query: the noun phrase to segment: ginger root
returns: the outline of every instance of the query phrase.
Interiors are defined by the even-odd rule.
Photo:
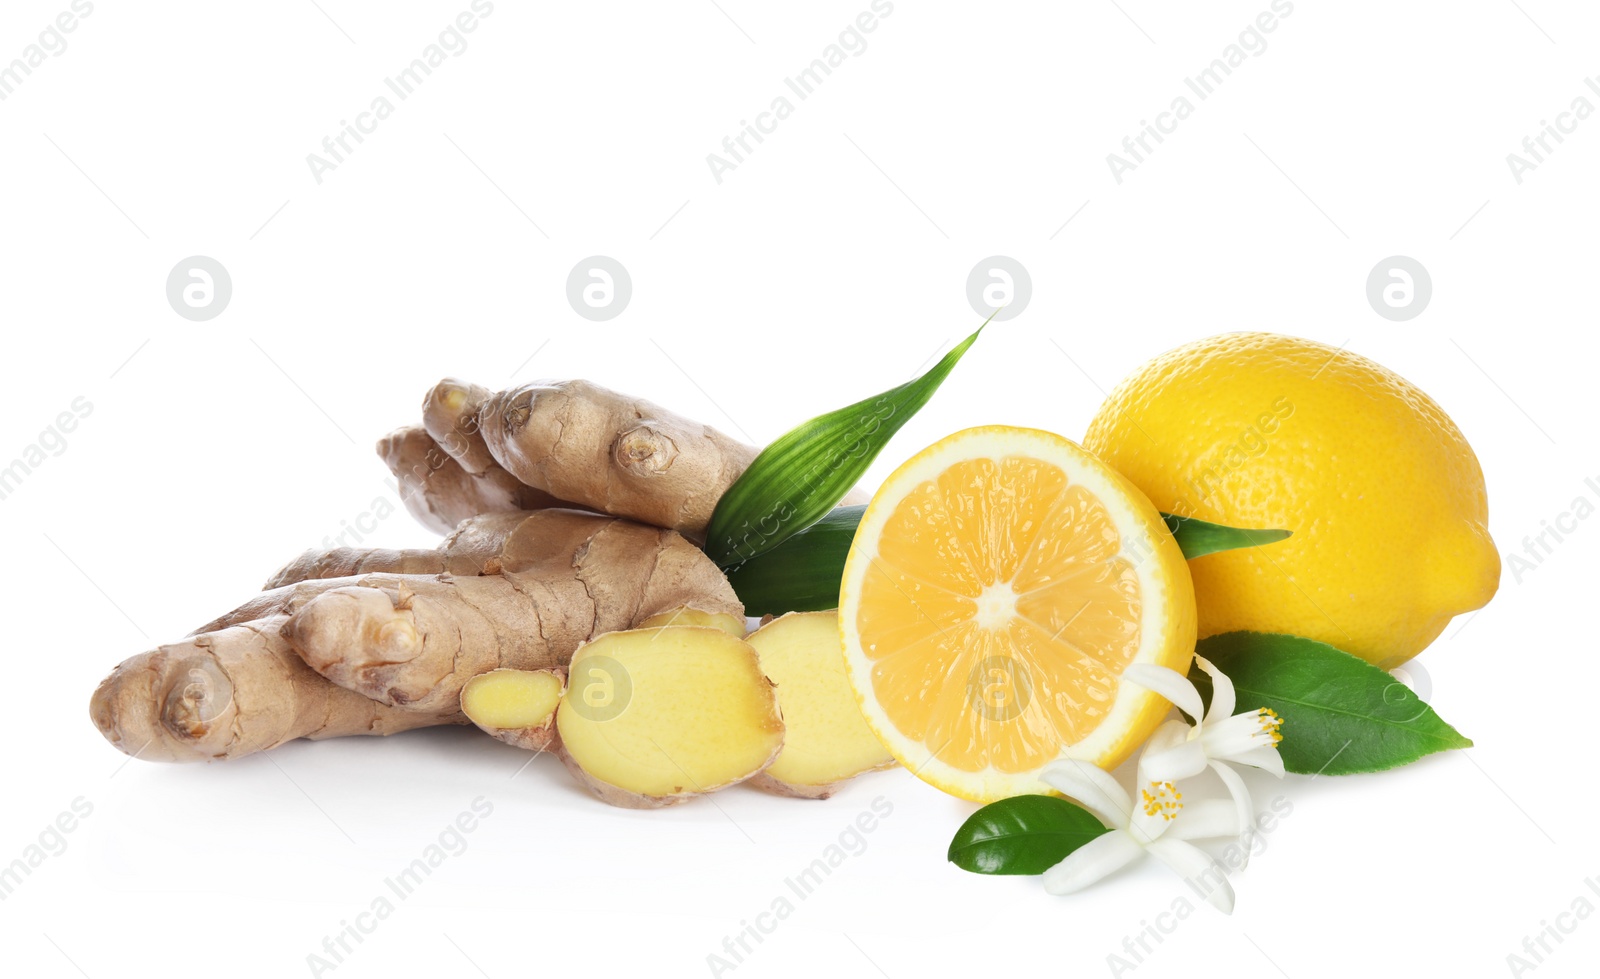
[[[509,559],[513,563],[523,559],[519,556],[540,545],[531,539],[534,529],[522,530],[524,522],[535,511],[510,511],[483,514],[463,521],[452,534],[435,549],[378,549],[338,548],[330,550],[308,550],[279,570],[264,586],[264,590],[234,609],[196,629],[191,635],[216,631],[239,623],[290,613],[321,592],[357,583],[360,575],[374,573],[431,575],[444,573],[466,576],[497,573]]]
[[[517,534],[530,512],[490,513],[467,520],[436,550],[309,551],[282,569],[268,583],[268,590],[200,628],[184,640],[132,657],[121,664],[100,684],[91,701],[91,717],[104,736],[121,751],[150,760],[185,761],[237,758],[301,737],[320,738],[359,734],[384,734],[442,724],[466,723],[453,704],[430,711],[401,710],[339,687],[310,669],[281,634],[290,614],[319,593],[355,583],[359,572],[479,574],[532,544]]]
[[[378,441],[377,451],[397,480],[401,498],[408,511],[424,526],[440,534],[450,534],[461,521],[480,514],[537,509],[553,506],[570,506],[522,482],[498,466],[481,474],[469,473],[419,426],[400,428]]]
[[[843,782],[862,773],[893,766],[894,760],[864,719],[844,670],[837,611],[790,613],[766,623],[746,639],[759,655],[762,671],[774,681],[787,730],[782,751],[771,766],[751,780],[751,786],[786,796],[821,799],[831,796]]]
[[[379,446],[398,478],[404,470],[428,476],[419,496],[407,506],[424,525],[444,533],[443,524],[495,509],[558,507],[588,509],[678,531],[699,541],[721,496],[759,454],[759,449],[642,399],[615,392],[585,380],[538,381],[497,393],[455,378],[445,378],[426,394],[423,406],[424,431],[401,429]],[[866,494],[854,490],[841,501],[845,505],[868,502]],[[520,495],[512,484],[522,485],[537,496]]]
[[[757,450],[722,433],[645,401],[621,394],[582,380],[533,382],[492,395],[480,407],[480,426],[491,455],[518,480],[552,495],[608,513],[675,530],[692,537],[702,535],[720,497],[756,456]]]
[[[488,449],[479,426],[479,412],[482,405],[492,394],[487,388],[452,378],[442,379],[425,397],[422,410],[423,425],[429,436],[469,474],[480,475],[501,468]]]
[[[466,722],[454,708],[432,712],[408,711],[381,705],[359,694],[339,688],[314,673],[290,648],[279,632],[287,617],[277,616],[197,636],[125,660],[98,687],[91,700],[90,717],[104,736],[123,753],[148,760],[181,762],[237,758],[299,738],[316,739],[352,735],[384,735],[422,727]]]
[[[699,549],[674,532],[589,513],[552,509],[530,513],[508,539],[490,574],[479,576],[374,574],[354,579],[302,583],[310,599],[289,598],[290,618],[283,630],[288,642],[309,666],[335,683],[383,703],[426,711],[455,709],[468,679],[497,668],[548,669],[563,667],[580,644],[604,632],[631,628],[649,616],[683,607],[742,620],[743,608],[722,573]]]
[[[567,689],[556,713],[557,751],[573,775],[606,803],[631,808],[654,808],[674,804],[753,777],[773,761],[783,744],[784,726],[770,682],[762,672],[754,649],[721,629],[696,626],[670,626],[608,633],[584,644],[572,658]]]
[[[262,588],[267,591],[309,580],[345,577],[369,573],[478,575],[498,571],[510,546],[514,552],[530,545],[524,540],[512,541],[533,511],[489,512],[463,520],[445,540],[433,549],[336,548],[329,550],[308,550],[279,570]]]
[[[556,740],[555,717],[565,683],[565,672],[560,670],[532,670],[499,669],[471,678],[462,689],[461,711],[484,732],[513,746],[533,751],[543,751],[552,747]]]
[[[476,516],[435,551],[338,551],[303,555],[272,579],[285,582],[210,623],[188,639],[130,658],[101,683],[91,702],[91,717],[108,740],[127,753],[164,761],[234,758],[296,738],[387,733],[466,720],[459,710],[462,687],[472,676],[502,666],[559,668],[589,636],[688,606],[694,619],[743,624],[742,608],[721,573],[698,549],[673,532],[567,509]],[[377,567],[394,571],[328,578],[309,577]]]

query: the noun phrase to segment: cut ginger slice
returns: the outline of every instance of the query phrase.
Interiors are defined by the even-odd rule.
[[[828,798],[842,782],[865,772],[891,766],[895,761],[867,724],[843,669],[837,611],[790,613],[766,623],[748,637],[748,641],[758,652],[763,672],[778,686],[776,690],[786,729],[782,751],[771,766],[751,780],[751,785],[777,794],[806,798]]]
[[[746,634],[746,621],[743,617],[724,612],[711,612],[690,607],[681,607],[655,614],[638,621],[636,628],[646,628],[664,626],[706,626],[720,629],[738,638],[744,638]]]
[[[555,738],[555,716],[564,685],[564,671],[499,669],[471,678],[462,689],[461,711],[478,727],[498,739],[527,750],[542,751],[552,746]]]
[[[560,754],[573,774],[605,802],[634,809],[671,805],[749,778],[766,768],[780,752],[785,730],[770,680],[763,674],[756,651],[745,641],[720,628],[704,626],[665,626],[606,633],[581,646],[570,661],[568,686],[556,715]]]
[[[1112,769],[1150,735],[1169,706],[1160,696],[1118,678],[1132,662],[1155,663],[1185,673],[1195,644],[1196,616],[1192,585],[1184,559],[1156,509],[1132,484],[1066,438],[1037,430],[992,426],[953,434],[909,460],[882,485],[861,521],[841,585],[840,625],[846,670],[867,722],[896,759],[925,781],[962,798],[985,802],[1018,794],[1050,792],[1039,771],[1060,758],[1082,759]]]

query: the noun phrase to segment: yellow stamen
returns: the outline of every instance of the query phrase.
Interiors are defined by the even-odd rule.
[[[1264,707],[1258,711],[1261,722],[1261,732],[1270,736],[1274,747],[1283,741],[1280,729],[1284,720],[1272,710]]]
[[[1148,816],[1160,816],[1167,821],[1175,819],[1183,807],[1181,800],[1181,793],[1177,792],[1171,781],[1151,782],[1150,787],[1141,791],[1144,812]]]

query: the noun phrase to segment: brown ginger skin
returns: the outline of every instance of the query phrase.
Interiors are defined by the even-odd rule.
[[[497,393],[455,378],[444,378],[427,393],[423,406],[424,429],[401,429],[380,443],[380,452],[403,483],[409,510],[425,525],[443,534],[456,522],[474,514],[513,508],[562,507],[588,509],[673,529],[700,541],[719,498],[759,454],[759,449],[654,404],[582,380],[540,381]],[[866,503],[868,495],[853,490],[840,504]]]
[[[481,514],[536,509],[552,506],[569,506],[522,482],[498,466],[476,475],[467,471],[419,426],[409,426],[392,432],[377,442],[377,452],[397,479],[402,500],[408,511],[424,526],[440,534],[450,534],[461,521]]]
[[[98,728],[119,749],[145,759],[179,761],[236,758],[301,737],[320,738],[359,734],[384,734],[440,724],[466,723],[454,704],[429,713],[387,706],[340,687],[308,668],[281,633],[291,613],[322,592],[355,583],[362,571],[379,570],[400,574],[480,574],[497,570],[509,546],[516,554],[538,545],[516,535],[531,512],[489,513],[466,520],[437,550],[309,551],[285,567],[269,583],[269,588],[233,611],[197,629],[186,639],[128,659],[103,681],[91,701],[91,715]]]
[[[475,575],[498,572],[509,544],[532,510],[486,513],[463,521],[452,535],[434,549],[356,549],[309,550],[280,569],[258,593],[239,606],[196,629],[191,635],[216,631],[236,624],[289,613],[320,592],[355,583],[360,576],[366,573]],[[524,539],[511,545],[514,554],[538,545]]]
[[[262,588],[270,590],[308,580],[335,578],[372,573],[477,575],[497,570],[508,540],[533,511],[504,511],[478,515],[462,521],[437,548],[425,549],[338,548],[327,550],[308,550],[279,570]]]
[[[529,515],[506,540],[495,573],[480,576],[375,574],[353,579],[301,583],[308,601],[292,596],[284,635],[309,666],[335,683],[383,703],[431,712],[457,708],[463,685],[474,676],[502,668],[532,670],[564,668],[580,644],[605,632],[627,629],[652,616],[683,606],[738,617],[744,610],[722,573],[698,548],[674,532],[614,518],[568,510],[542,510]]]
[[[490,396],[479,409],[482,434],[493,457],[516,478],[553,496],[698,538],[702,536],[719,498],[756,456],[757,450],[712,428],[645,401],[614,392],[584,380],[533,382]]]
[[[204,761],[242,757],[299,738],[315,739],[354,735],[384,735],[434,725],[466,723],[457,710],[409,711],[386,706],[332,684],[307,667],[280,634],[287,617],[277,616],[195,636],[124,660],[99,686],[91,699],[90,716],[103,735],[122,752],[149,761]]]
[[[487,388],[453,378],[444,378],[424,398],[422,409],[423,425],[429,436],[469,474],[480,475],[501,468],[490,452],[480,429],[479,416],[481,405],[493,395]]]

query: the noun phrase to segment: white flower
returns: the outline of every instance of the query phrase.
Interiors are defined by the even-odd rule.
[[[1261,768],[1281,778],[1286,770],[1277,750],[1282,720],[1275,712],[1264,708],[1235,715],[1236,695],[1232,682],[1204,657],[1195,656],[1196,664],[1212,678],[1213,694],[1210,709],[1202,714],[1202,698],[1192,682],[1176,671],[1152,664],[1130,664],[1122,678],[1160,694],[1197,721],[1192,727],[1181,719],[1171,719],[1161,725],[1148,741],[1139,763],[1140,780],[1173,781],[1198,775],[1209,766],[1225,784],[1233,799],[1241,832],[1252,825],[1255,817],[1248,788],[1232,764]]]
[[[1231,914],[1235,896],[1224,872],[1213,859],[1187,840],[1235,836],[1240,832],[1233,807],[1220,799],[1186,805],[1171,781],[1144,781],[1137,802],[1112,776],[1088,761],[1065,760],[1052,764],[1043,772],[1043,780],[1096,815],[1111,831],[1083,845],[1042,875],[1046,891],[1057,896],[1077,892],[1148,853],[1164,862],[1221,911]]]

